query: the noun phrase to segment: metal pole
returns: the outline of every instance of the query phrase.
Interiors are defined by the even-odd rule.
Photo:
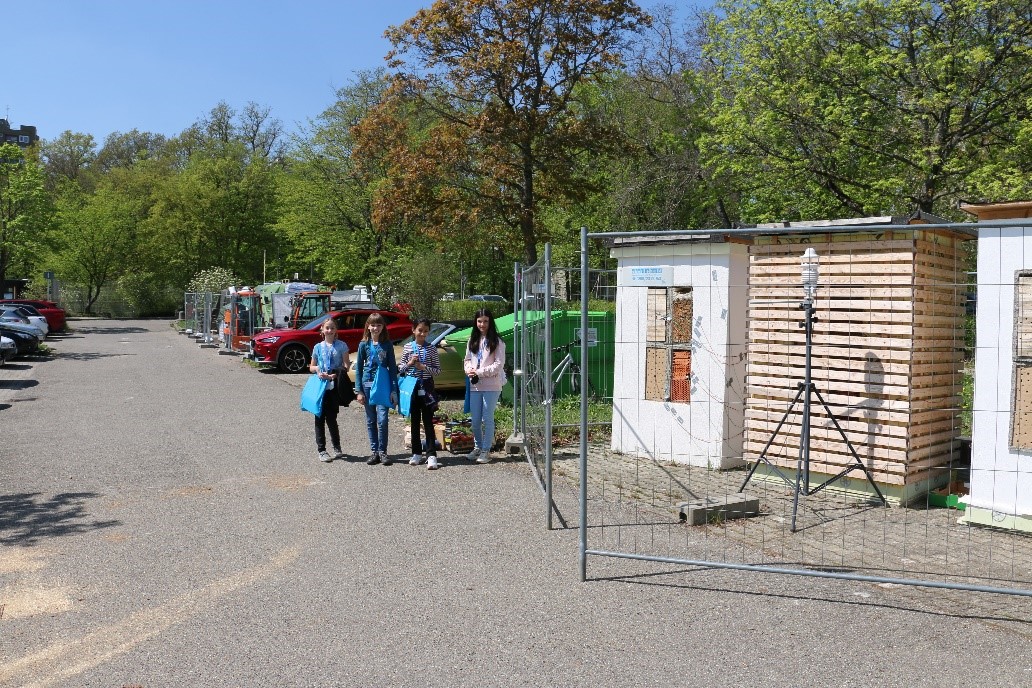
[[[583,583],[586,579],[587,535],[587,415],[588,411],[586,390],[587,386],[587,356],[588,310],[588,250],[587,227],[583,225],[581,229],[580,244],[581,272],[581,359],[579,463],[579,580]]]
[[[552,489],[552,406],[554,396],[554,382],[551,375],[552,365],[551,345],[552,341],[552,323],[551,312],[552,308],[551,289],[551,244],[547,243],[544,250],[544,318],[545,340],[543,344],[545,385],[544,418],[544,441],[546,509],[547,515],[546,523],[548,531],[553,528]]]
[[[521,376],[514,373],[513,380],[513,413],[512,434],[516,435],[519,429],[518,418],[518,409],[520,409],[521,387],[520,382]],[[514,312],[514,325],[513,342],[514,346],[513,359],[514,366],[522,372],[522,366],[518,366],[521,348],[520,335],[521,329],[518,316]],[[520,262],[514,263],[513,284],[513,292],[514,304],[518,309],[520,301]]]
[[[528,379],[527,372],[527,309],[526,276],[527,271],[521,268],[520,281],[520,356],[519,365],[522,372],[520,379],[521,392],[520,401],[520,426],[519,431],[524,439],[524,447],[530,446],[526,443],[526,404]]]
[[[810,418],[811,410],[812,372],[812,339],[814,314],[815,310],[813,301],[808,295],[801,304],[804,311],[805,345],[803,395],[803,412],[800,444],[799,465],[797,469],[797,479],[793,505],[791,532],[796,532],[796,520],[799,496],[801,492],[809,495],[810,434],[811,428]]]

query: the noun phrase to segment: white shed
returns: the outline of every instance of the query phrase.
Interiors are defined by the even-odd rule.
[[[1032,531],[1032,218],[1032,202],[961,206],[984,223],[994,223],[979,228],[977,274],[976,356],[972,427],[972,451],[970,485],[963,522]]]
[[[746,324],[749,257],[747,242],[735,243],[721,235],[684,234],[616,239],[610,255],[618,260],[617,305],[612,434],[612,450],[633,455],[717,469],[742,466]]]

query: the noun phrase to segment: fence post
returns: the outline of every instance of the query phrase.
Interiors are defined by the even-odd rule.
[[[527,446],[526,410],[527,386],[529,382],[527,374],[527,302],[526,285],[527,269],[521,269],[519,309],[520,307],[520,327],[519,366],[521,371],[520,380],[521,391],[519,412],[520,420],[519,431],[524,439],[525,447]]]
[[[522,377],[522,368],[518,363],[522,346],[520,339],[522,331],[518,315],[518,309],[514,313],[514,325],[515,329],[513,339],[514,348],[513,355],[513,421],[512,434],[514,440],[519,432],[518,411],[521,407],[520,401],[522,396],[520,381]],[[521,265],[517,261],[514,265],[514,283],[513,290],[514,308],[519,309],[521,300]]]
[[[547,526],[548,531],[553,529],[552,472],[552,407],[554,399],[554,382],[552,376],[552,337],[551,260],[551,243],[546,243],[544,251],[544,323],[545,335],[543,344],[545,381],[544,424],[544,443]]]
[[[587,433],[588,395],[584,393],[587,388],[588,356],[587,338],[588,332],[588,252],[587,227],[582,225],[580,238],[581,282],[580,308],[581,330],[580,355],[581,356],[580,385],[581,394],[580,403],[579,471],[580,475],[579,494],[579,577],[581,582],[586,581],[587,519]]]

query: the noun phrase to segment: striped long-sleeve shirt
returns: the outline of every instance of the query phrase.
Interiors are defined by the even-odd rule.
[[[420,346],[414,340],[404,346],[401,363],[399,367],[402,372],[406,371],[410,375],[415,375],[422,379],[429,379],[440,373],[440,359],[436,347],[428,344]],[[417,360],[427,367],[423,370],[418,370],[413,366]]]

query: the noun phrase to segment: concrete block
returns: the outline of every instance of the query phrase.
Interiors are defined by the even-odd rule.
[[[737,493],[713,499],[713,497],[678,503],[680,511],[680,520],[686,522],[690,525],[703,525],[709,523],[716,523],[728,520],[758,515],[759,511],[759,498],[751,496],[745,493]]]
[[[505,442],[505,454],[520,454],[525,446],[523,435],[520,433],[514,433],[507,438]]]

